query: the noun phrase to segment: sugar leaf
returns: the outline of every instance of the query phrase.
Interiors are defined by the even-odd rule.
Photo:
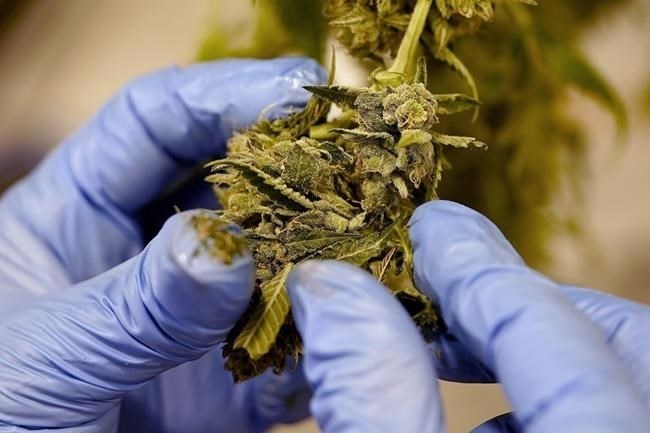
[[[274,343],[277,335],[290,309],[290,301],[285,286],[286,280],[293,267],[292,263],[288,263],[281,272],[272,279],[260,284],[261,300],[254,312],[249,316],[250,318],[235,341],[234,349],[245,349],[253,360],[259,359],[266,354]]]

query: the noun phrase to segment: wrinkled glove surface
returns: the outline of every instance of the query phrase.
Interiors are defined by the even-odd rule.
[[[144,210],[180,172],[225,152],[225,143],[234,131],[255,122],[261,115],[279,116],[303,106],[310,96],[301,86],[322,83],[326,75],[315,62],[295,57],[270,61],[230,61],[172,68],[138,79],[121,91],[89,122],[53,151],[33,173],[9,190],[0,200],[0,431],[59,430],[69,432],[257,432],[278,421],[291,421],[308,416],[306,388],[298,372],[281,376],[267,375],[236,387],[223,369],[218,344],[246,307],[253,287],[254,266],[249,255],[238,258],[228,267],[203,254],[195,255],[198,241],[189,222],[192,211],[173,216],[155,238],[145,247],[147,230],[141,217]],[[208,187],[191,191],[195,205],[215,206]],[[294,404],[284,404],[288,395]]]

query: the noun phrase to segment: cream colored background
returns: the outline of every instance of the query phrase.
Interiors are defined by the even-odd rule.
[[[43,0],[35,4],[0,45],[0,160],[27,143],[36,154],[43,153],[87,118],[119,87],[135,76],[170,64],[190,62],[214,12],[208,0]],[[625,148],[613,151],[614,126],[610,116],[578,94],[572,96],[571,108],[587,127],[591,149],[590,173],[586,183],[584,222],[590,240],[580,246],[568,239],[559,240],[553,274],[561,280],[599,288],[650,303],[650,121],[638,109],[640,88],[650,80],[650,0],[638,0],[634,6],[611,17],[583,41],[588,54],[623,96],[631,111],[631,130]],[[442,383],[451,433],[463,433],[484,420],[506,410],[507,406],[496,387]],[[219,14],[246,28],[239,11],[249,2],[222,0]],[[277,432],[317,432],[312,422]]]

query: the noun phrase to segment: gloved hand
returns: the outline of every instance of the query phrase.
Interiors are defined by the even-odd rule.
[[[389,293],[367,273],[346,264],[334,262],[309,262],[297,267],[288,282],[296,323],[305,343],[305,373],[314,390],[311,408],[325,433],[358,432],[441,433],[445,431],[440,397],[436,385],[436,372],[447,380],[484,381],[494,376],[501,383],[514,410],[513,416],[500,417],[476,429],[475,433],[517,432],[610,433],[641,433],[650,431],[650,307],[585,289],[561,286],[528,268],[496,227],[480,214],[453,202],[437,201],[420,206],[410,222],[410,234],[414,249],[415,273],[418,286],[439,303],[449,332],[430,347],[426,347],[405,311]]]
[[[67,432],[114,432],[139,432],[209,432],[252,433],[278,421],[291,421],[307,416],[305,388],[299,374],[267,375],[236,387],[224,369],[217,345],[249,303],[254,272],[250,255],[238,258],[228,267],[197,251],[197,239],[189,221],[192,213],[182,213],[170,219],[157,237],[143,249],[145,228],[140,224],[142,211],[181,170],[224,152],[225,142],[233,132],[257,120],[261,113],[276,117],[303,105],[309,97],[301,86],[323,82],[325,75],[316,62],[293,58],[270,61],[230,61],[170,69],[136,80],[110,101],[95,118],[64,142],[32,174],[6,193],[0,202],[0,432],[55,429]]]

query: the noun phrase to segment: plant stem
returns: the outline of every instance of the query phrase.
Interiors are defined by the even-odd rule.
[[[414,67],[417,60],[416,56],[420,46],[420,37],[424,29],[433,0],[418,0],[413,12],[410,22],[400,46],[395,60],[388,72],[402,74],[406,75],[410,71],[414,70]]]
[[[354,117],[354,111],[350,110],[343,113],[333,121],[316,125],[311,127],[309,133],[310,138],[321,140],[330,140],[337,137],[336,133],[331,132],[332,129],[349,127]]]

